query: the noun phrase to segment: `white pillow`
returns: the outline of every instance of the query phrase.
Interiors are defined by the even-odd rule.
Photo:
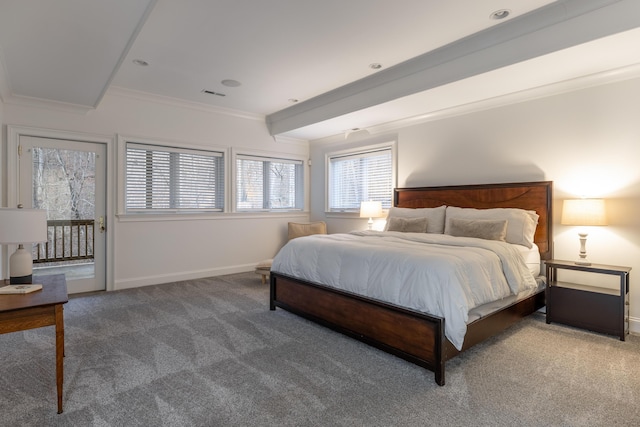
[[[445,223],[445,215],[446,205],[434,208],[407,208],[391,207],[388,214],[387,221],[384,231],[388,231],[389,219],[393,217],[400,218],[414,218],[427,217],[427,233],[436,233],[440,234],[444,233]]]
[[[446,210],[445,234],[449,234],[450,225],[448,220],[451,218],[473,220],[507,220],[506,242],[521,245],[531,248],[534,242],[534,236],[539,217],[535,211],[531,211],[514,208],[499,208],[485,209],[463,208],[448,206]]]

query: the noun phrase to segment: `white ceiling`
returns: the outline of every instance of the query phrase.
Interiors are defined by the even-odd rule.
[[[271,133],[305,139],[313,139],[412,117],[418,117],[586,76],[640,64],[640,0],[411,0],[114,0],[104,1],[68,0],[1,0],[0,7],[0,95],[5,103],[52,104],[81,111],[98,107],[104,94],[111,88],[196,103],[265,118]],[[491,12],[508,8],[512,14],[503,21],[489,19]],[[239,80],[241,86],[231,88],[220,83],[225,79]],[[146,60],[148,67],[136,65],[134,59]],[[382,64],[381,70],[370,69],[372,63]],[[226,96],[204,94],[206,89]]]

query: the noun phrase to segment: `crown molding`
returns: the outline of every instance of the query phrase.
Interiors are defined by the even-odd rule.
[[[283,144],[287,144],[300,147],[308,147],[308,140],[281,135],[277,135],[273,136],[273,138],[276,143]]]
[[[128,89],[116,86],[112,86],[107,92],[106,95],[121,97],[159,104],[211,113],[264,122],[265,116],[261,114],[250,113],[244,111],[225,108],[191,101],[187,101],[180,99],[162,95],[152,94],[147,92]]]
[[[2,97],[4,104],[9,105],[37,108],[68,112],[78,114],[85,114],[96,109],[94,107],[51,100],[46,99],[29,97],[16,95],[10,93]]]

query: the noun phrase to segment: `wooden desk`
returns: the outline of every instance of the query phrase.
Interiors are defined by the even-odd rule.
[[[54,325],[56,333],[56,377],[58,408],[58,414],[63,412],[62,400],[63,394],[63,367],[64,345],[64,329],[63,304],[68,303],[68,296],[65,275],[55,275],[34,277],[33,282],[43,284],[42,290],[26,294],[0,295],[0,334],[25,330]]]

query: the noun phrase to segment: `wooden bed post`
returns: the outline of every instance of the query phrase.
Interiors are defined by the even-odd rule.
[[[270,274],[270,310],[275,312],[276,308],[275,300],[276,298],[276,289],[275,282],[276,284],[275,278],[273,274]]]
[[[435,382],[440,386],[445,386],[445,362],[446,360],[443,354],[443,350],[445,346],[444,342],[446,339],[444,331],[445,331],[445,321],[444,317],[440,323],[440,329],[439,334],[440,338],[437,340],[435,352],[435,367],[434,371],[435,377]]]

